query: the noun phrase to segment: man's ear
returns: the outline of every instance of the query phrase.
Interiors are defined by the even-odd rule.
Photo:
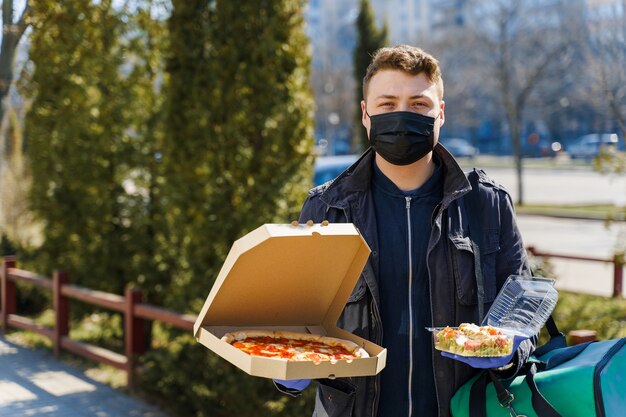
[[[444,126],[443,125],[445,122],[445,103],[442,99],[440,106],[440,126]]]
[[[362,124],[367,128],[368,126],[366,125],[367,119],[366,108],[366,104],[365,100],[361,100],[360,104],[362,113]]]

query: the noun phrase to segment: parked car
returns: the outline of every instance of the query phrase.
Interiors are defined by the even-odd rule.
[[[456,157],[467,157],[471,158],[475,156],[479,153],[478,149],[465,139],[459,138],[446,138],[441,140],[442,145]]]
[[[540,158],[549,157],[554,158],[562,152],[562,146],[560,142],[556,141],[552,141],[549,139],[542,138],[531,144],[526,141],[522,142],[522,153],[525,158]]]
[[[336,177],[354,163],[358,159],[359,155],[338,155],[334,156],[323,156],[316,158],[314,169],[314,175],[313,180],[314,186],[320,185]]]
[[[567,152],[572,159],[593,159],[599,154],[601,150],[605,150],[610,148],[619,149],[620,147],[618,135],[614,133],[609,133],[601,134],[595,133],[597,134],[588,134],[578,138],[570,145],[566,149]]]

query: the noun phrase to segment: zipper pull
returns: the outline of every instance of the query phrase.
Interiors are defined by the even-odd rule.
[[[411,197],[407,196],[405,197],[406,203],[406,209],[410,209],[411,201]]]

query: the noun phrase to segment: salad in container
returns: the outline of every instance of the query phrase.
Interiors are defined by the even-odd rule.
[[[439,350],[463,356],[495,357],[508,355],[512,353],[514,335],[492,326],[478,326],[474,324],[464,323],[457,327],[449,327],[434,329],[435,348]]]
[[[538,334],[555,307],[558,299],[558,293],[554,287],[555,279],[512,275],[507,280],[497,296],[485,317],[481,326],[465,322],[457,327],[447,327],[427,328],[433,333],[435,348],[441,351],[442,355],[467,362],[464,358],[495,358],[510,359],[521,342]],[[492,363],[487,360],[485,366]],[[494,363],[503,361],[496,359]]]

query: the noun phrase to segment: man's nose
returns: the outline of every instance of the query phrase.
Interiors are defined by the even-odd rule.
[[[410,105],[409,103],[399,102],[398,104],[397,111],[410,111]]]

